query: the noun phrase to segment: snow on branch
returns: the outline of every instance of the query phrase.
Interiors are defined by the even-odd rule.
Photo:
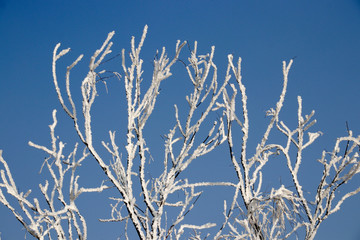
[[[297,125],[293,130],[280,120],[280,113],[284,104],[289,78],[289,72],[294,60],[282,64],[283,83],[277,102],[266,114],[270,120],[254,151],[249,151],[249,135],[259,127],[250,125],[248,98],[242,76],[241,57],[234,63],[233,55],[228,55],[225,76],[218,76],[218,66],[214,63],[215,47],[211,47],[208,53],[198,54],[198,43],[194,42],[192,51],[189,43],[177,41],[173,54],[168,54],[165,48],[157,52],[152,64],[152,73],[148,79],[143,75],[145,62],[140,55],[149,29],[146,25],[138,43],[132,36],[129,53],[122,49],[121,70],[113,73],[124,85],[127,122],[119,132],[108,128],[109,140],[98,140],[93,133],[92,111],[98,94],[97,84],[106,71],[97,69],[111,53],[113,32],[109,33],[102,45],[93,54],[81,84],[81,103],[76,105],[71,89],[70,72],[83,58],[82,54],[66,68],[65,83],[59,83],[57,76],[57,63],[70,49],[59,50],[60,43],[54,47],[52,69],[54,85],[61,107],[73,123],[74,130],[80,140],[70,152],[66,153],[65,144],[54,134],[57,124],[56,109],[52,113],[53,121],[50,127],[50,146],[37,144],[30,141],[29,145],[46,153],[48,157],[44,161],[40,171],[48,171],[48,179],[39,184],[42,200],[30,199],[31,189],[25,193],[18,190],[9,167],[0,150],[0,202],[9,209],[30,235],[38,239],[88,239],[86,219],[76,205],[80,195],[103,191],[109,188],[115,190],[110,198],[109,218],[100,219],[101,222],[116,222],[124,227],[125,238],[129,239],[130,228],[134,229],[139,239],[204,239],[211,236],[215,239],[289,239],[299,230],[305,228],[305,239],[313,239],[321,223],[340,208],[348,198],[360,192],[360,186],[348,192],[338,191],[360,172],[359,154],[360,136],[355,137],[349,129],[348,136],[338,138],[331,152],[323,152],[319,161],[323,168],[319,184],[313,191],[315,199],[308,199],[304,193],[300,172],[304,153],[323,133],[309,131],[316,122],[313,111],[303,116],[302,97],[298,97]],[[153,136],[147,136],[145,129],[150,127],[148,122],[156,106],[162,83],[172,76],[172,67],[181,62],[185,67],[184,71],[190,86],[181,106],[174,105],[174,116],[168,120],[172,121],[172,129],[165,130],[163,153],[161,161],[150,161],[152,149],[147,143],[154,140]],[[234,176],[233,181],[195,181],[185,174],[198,159],[207,155],[223,143],[227,145],[228,152],[222,154],[221,164],[231,164],[228,174]],[[188,214],[200,204],[202,194],[213,187],[230,189],[232,196],[225,196],[222,208],[223,220],[216,219],[194,224]],[[81,187],[80,176],[75,171],[87,161],[96,161],[108,185],[102,183],[97,187]],[[286,166],[290,179],[290,186],[283,185],[263,186],[269,174],[265,166],[275,159]],[[180,60],[181,51],[187,43],[190,51],[187,62]],[[272,139],[272,131],[279,131],[286,140],[281,144]],[[59,87],[65,85],[65,96]],[[123,139],[125,146],[118,144],[119,139]],[[205,158],[204,163],[203,171],[207,171]],[[216,121],[210,116],[217,113]],[[339,150],[346,145],[344,154]],[[15,207],[13,199],[19,203]]]
[[[0,185],[0,201],[13,212],[14,215],[31,235],[38,239],[51,238],[56,235],[58,239],[87,239],[87,229],[86,220],[77,208],[75,201],[81,193],[88,192],[100,192],[109,187],[102,185],[96,188],[89,188],[79,187],[78,181],[79,177],[76,173],[76,170],[89,155],[85,148],[80,159],[76,156],[78,147],[77,143],[69,155],[65,156],[64,153],[65,144],[58,140],[55,134],[55,128],[57,124],[56,113],[56,110],[53,111],[53,124],[49,125],[51,140],[51,148],[35,144],[30,141],[29,145],[43,151],[50,156],[45,159],[43,164],[50,173],[51,181],[46,180],[44,184],[39,183],[39,187],[43,196],[45,204],[41,204],[37,198],[33,198],[32,204],[28,199],[31,189],[26,193],[18,192],[10,170],[6,162],[0,154],[0,161],[5,168],[1,172],[2,183]],[[1,188],[6,189],[9,196],[17,200],[19,204],[19,207],[12,206],[7,199],[8,197],[2,192]],[[66,184],[65,179],[66,174],[70,175],[70,181]],[[24,213],[19,213],[16,209],[20,210]]]

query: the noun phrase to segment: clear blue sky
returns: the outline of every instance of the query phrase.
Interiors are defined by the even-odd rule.
[[[230,53],[243,58],[243,80],[247,87],[252,135],[251,140],[256,142],[267,120],[264,116],[265,111],[274,105],[281,88],[281,62],[296,57],[291,71],[286,103],[281,116],[286,120],[293,121],[291,126],[296,125],[296,97],[301,94],[306,114],[315,109],[318,123],[315,129],[325,133],[311,149],[301,177],[310,193],[316,189],[317,174],[321,174],[321,169],[317,161],[323,149],[331,150],[336,137],[346,134],[345,120],[349,122],[350,127],[356,135],[360,134],[360,109],[359,105],[360,75],[360,0],[337,0],[299,1],[290,0],[254,1],[212,1],[208,0],[158,1],[103,1],[88,0],[14,1],[0,0],[0,149],[4,150],[4,157],[8,162],[20,189],[25,192],[28,188],[36,189],[39,181],[44,181],[38,173],[45,154],[35,149],[31,149],[26,143],[30,140],[42,144],[49,144],[48,126],[51,122],[51,111],[55,108],[60,110],[51,76],[51,62],[53,47],[60,41],[64,47],[72,47],[71,53],[62,60],[63,68],[68,65],[82,52],[86,56],[79,69],[85,70],[89,57],[100,45],[110,31],[115,30],[113,53],[119,53],[122,48],[129,49],[130,36],[134,35],[139,38],[145,23],[149,26],[148,36],[144,48],[145,63],[150,69],[155,50],[165,46],[172,57],[177,39],[199,42],[199,52],[206,53],[212,45],[216,45],[215,60],[222,74],[226,65],[226,56]],[[345,202],[340,212],[333,215],[323,224],[318,233],[317,239],[360,239],[360,195]],[[26,233],[5,207],[0,206],[0,229],[2,240],[22,239]],[[100,231],[95,231],[96,221],[89,221],[90,239],[97,239],[104,234],[109,239],[114,239],[121,234],[116,224],[102,225]],[[183,79],[175,76],[162,86],[161,100],[173,104],[172,100],[180,102],[176,94],[171,92],[182,86]],[[73,133],[67,132],[72,123],[61,112],[58,119],[62,121],[57,132],[65,141],[74,142]],[[99,120],[99,136],[106,136],[111,126],[125,126],[110,117],[107,121]],[[152,120],[156,129],[156,121],[172,115],[173,109],[159,103],[159,109]],[[107,217],[109,201],[95,209],[89,207],[89,215],[100,218]],[[226,175],[231,161],[222,168],[210,162],[208,166],[210,174]],[[116,79],[108,84],[110,97],[119,87]],[[83,176],[84,186],[93,186],[100,181]],[[73,91],[79,91],[80,70],[74,77]],[[168,129],[151,136],[152,141],[161,144],[161,136]],[[345,188],[351,189],[360,184],[358,178]],[[111,66],[113,71],[120,70],[120,59]],[[103,112],[112,108],[113,102],[104,105]],[[95,201],[102,199],[95,195],[88,197]],[[166,126],[171,126],[173,119],[169,119]],[[221,217],[222,200],[218,209]],[[98,108],[97,113],[106,115]],[[106,233],[112,229],[118,232]],[[107,100],[103,97],[100,104]],[[199,211],[199,215],[208,213]]]

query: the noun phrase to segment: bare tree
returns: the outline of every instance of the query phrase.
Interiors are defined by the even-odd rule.
[[[45,204],[41,204],[37,198],[29,199],[31,190],[25,193],[18,190],[7,163],[0,152],[1,169],[0,202],[7,207],[31,235],[38,239],[87,239],[87,226],[85,218],[77,206],[77,198],[83,193],[102,192],[112,188],[117,192],[111,199],[110,218],[99,220],[103,222],[122,222],[125,232],[125,238],[129,239],[127,232],[131,224],[140,239],[184,239],[186,232],[192,231],[191,239],[204,239],[210,235],[215,239],[287,239],[302,228],[306,239],[313,239],[322,221],[339,209],[346,199],[358,193],[360,187],[337,197],[339,188],[360,172],[359,155],[360,137],[355,137],[350,130],[347,136],[338,138],[331,153],[324,151],[319,160],[324,169],[315,193],[315,199],[307,199],[298,175],[305,150],[320,136],[322,132],[309,132],[310,127],[315,124],[314,111],[304,117],[302,111],[302,99],[298,96],[298,123],[296,129],[290,129],[284,122],[279,120],[287,88],[289,70],[293,62],[283,63],[283,87],[275,107],[266,112],[270,121],[252,156],[248,153],[249,121],[246,90],[241,77],[241,57],[234,66],[232,54],[228,56],[227,70],[223,78],[218,78],[217,67],[213,61],[215,48],[211,47],[210,54],[198,55],[196,41],[186,63],[178,58],[186,42],[177,41],[174,58],[168,58],[164,48],[154,59],[151,85],[143,92],[143,61],[140,54],[147,32],[146,25],[140,41],[136,46],[134,36],[131,41],[130,65],[126,64],[127,54],[122,50],[122,72],[113,74],[124,82],[126,97],[127,114],[126,143],[125,149],[118,146],[115,131],[109,130],[109,141],[100,141],[107,154],[94,143],[91,110],[98,94],[97,87],[106,70],[97,70],[111,52],[113,32],[109,33],[108,37],[91,58],[88,72],[81,85],[82,107],[80,116],[70,89],[70,73],[84,56],[80,56],[66,69],[65,94],[61,91],[56,69],[57,63],[70,49],[59,50],[60,44],[54,48],[52,65],[53,79],[59,101],[64,111],[73,122],[75,131],[80,140],[69,153],[65,153],[65,144],[54,134],[57,123],[56,110],[53,111],[53,122],[50,126],[51,143],[49,147],[29,142],[29,145],[45,152],[49,157],[45,159],[41,169],[46,168],[52,178],[39,185]],[[193,86],[192,91],[186,98],[187,105],[180,111],[178,106],[174,105],[174,125],[164,137],[164,156],[160,174],[149,177],[146,173],[153,162],[149,161],[150,151],[144,132],[146,124],[154,109],[161,83],[172,75],[171,68],[174,64],[184,64],[189,78]],[[237,177],[236,182],[191,182],[181,173],[191,167],[192,161],[212,151],[222,143],[227,144],[229,160]],[[228,201],[224,199],[222,223],[187,224],[183,221],[188,213],[194,208],[201,193],[215,186],[233,188],[233,197]],[[265,192],[263,185],[263,169],[271,158],[279,158],[287,167],[294,187],[293,191],[282,185]],[[93,188],[80,187],[78,183],[79,176],[76,172],[86,158],[93,158],[102,170],[107,183]],[[278,131],[284,135],[285,144],[270,143],[269,136],[272,131]],[[208,116],[215,112],[220,116],[213,123]],[[181,200],[173,202],[171,197],[175,194],[182,196]],[[340,154],[340,146],[346,146],[345,154]],[[17,200],[18,206],[10,203],[9,198]],[[201,235],[211,228],[213,234]],[[171,210],[173,217],[167,217]],[[237,109],[236,102],[242,107]],[[179,112],[186,112],[182,117]]]

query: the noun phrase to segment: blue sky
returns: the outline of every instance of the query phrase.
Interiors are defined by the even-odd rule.
[[[148,70],[157,49],[165,46],[172,57],[177,39],[198,42],[200,52],[207,53],[212,45],[216,45],[215,58],[220,74],[225,72],[227,53],[243,59],[243,80],[247,89],[252,130],[250,140],[256,142],[261,134],[267,121],[264,117],[265,111],[274,106],[281,89],[282,61],[295,58],[290,75],[286,102],[281,117],[293,127],[296,123],[296,97],[300,94],[303,98],[304,112],[309,113],[314,108],[318,124],[313,128],[325,133],[310,150],[309,159],[305,164],[301,177],[311,193],[315,190],[313,183],[317,181],[316,175],[322,172],[317,160],[323,149],[331,150],[337,136],[346,135],[345,121],[356,135],[360,134],[360,113],[359,102],[360,80],[360,0],[337,1],[333,0],[303,1],[212,1],[208,0],[184,1],[94,1],[56,1],[11,1],[1,0],[0,5],[0,149],[4,150],[4,157],[8,162],[20,189],[37,188],[38,182],[43,181],[42,176],[38,174],[44,154],[27,146],[29,140],[41,144],[49,144],[48,126],[51,122],[51,113],[54,108],[60,110],[51,76],[51,64],[53,47],[60,41],[63,48],[72,47],[71,53],[63,59],[59,67],[66,67],[81,53],[85,53],[85,59],[74,76],[73,92],[79,91],[79,83],[88,63],[88,59],[100,45],[110,31],[115,30],[113,51],[116,55],[123,48],[128,49],[131,36],[140,37],[146,23],[149,27],[148,36],[144,46],[143,56]],[[359,239],[360,196],[356,196],[346,202],[339,213],[332,215],[320,228],[317,239]],[[158,107],[151,121],[154,128],[149,134],[154,145],[161,144],[161,135],[167,132],[161,126],[172,126],[174,120],[163,118],[173,115],[173,109],[165,104],[185,104],[184,95],[177,94],[177,89],[186,87],[181,78],[175,75],[162,86]],[[99,137],[106,137],[109,129],[123,126],[121,111],[110,112],[116,102],[106,102],[121,95],[121,82],[112,79],[108,84],[109,92],[107,96],[103,88],[97,113],[106,116],[114,116],[99,121]],[[0,230],[2,239],[22,239],[26,233],[5,207],[0,207]],[[71,122],[60,112],[58,134],[69,143],[76,141],[71,130]],[[209,175],[226,175],[230,163],[220,168],[214,160],[208,164]],[[101,225],[102,231],[89,230],[95,237],[104,234],[110,239],[115,239],[119,232],[107,232],[118,227]],[[90,211],[89,215],[103,218],[107,210],[108,202],[103,207]],[[112,71],[120,71],[120,58],[109,65]],[[84,175],[85,185],[100,182]],[[347,185],[348,190],[360,184],[359,178]],[[198,215],[206,215],[206,210],[197,212]],[[92,201],[101,201],[96,194]],[[180,63],[175,71],[182,71]],[[168,123],[156,124],[165,119]],[[164,131],[155,134],[155,130]],[[94,221],[88,224],[98,224]]]

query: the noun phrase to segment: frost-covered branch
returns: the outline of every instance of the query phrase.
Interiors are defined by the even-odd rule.
[[[28,199],[31,189],[26,194],[18,191],[9,168],[5,160],[0,155],[0,160],[5,170],[1,170],[2,183],[0,183],[0,201],[13,212],[15,216],[22,224],[31,235],[38,239],[53,238],[50,236],[57,236],[58,239],[87,239],[87,227],[85,219],[76,206],[75,201],[81,193],[88,192],[100,192],[108,187],[104,185],[97,188],[89,188],[79,187],[78,181],[79,177],[76,173],[76,169],[90,155],[84,150],[80,159],[76,156],[78,145],[77,143],[73,150],[68,156],[64,156],[64,152],[65,144],[58,140],[55,134],[55,128],[57,124],[56,113],[56,109],[53,112],[53,123],[50,127],[51,145],[50,149],[46,147],[29,142],[29,145],[48,153],[49,157],[45,159],[43,164],[49,172],[52,183],[46,180],[44,184],[38,184],[43,196],[45,205],[43,204],[35,197],[32,204]],[[7,199],[8,199],[1,189],[6,189],[8,195],[17,200],[20,208],[23,213],[19,213],[16,209]],[[70,181],[66,187],[65,175],[70,173]]]
[[[270,119],[255,149],[251,152],[250,135],[254,129],[261,131],[259,127],[251,125],[247,93],[241,72],[241,57],[234,64],[233,55],[228,55],[225,76],[218,76],[218,67],[214,62],[215,47],[211,47],[209,53],[199,55],[197,41],[191,50],[189,43],[177,41],[173,58],[169,57],[164,47],[157,53],[152,63],[152,74],[144,75],[145,63],[141,55],[148,29],[146,25],[139,42],[132,37],[129,51],[121,50],[121,71],[113,73],[124,85],[127,122],[120,131],[108,128],[109,140],[100,140],[95,138],[92,112],[98,95],[97,84],[106,71],[98,68],[110,60],[104,60],[111,52],[113,32],[109,33],[106,39],[90,58],[90,62],[80,86],[81,93],[80,101],[73,97],[71,86],[77,81],[71,81],[70,73],[84,57],[80,55],[66,70],[64,83],[58,82],[57,63],[70,49],[59,50],[60,44],[56,45],[53,54],[52,69],[54,85],[61,107],[74,124],[74,129],[80,140],[69,154],[65,153],[65,144],[54,134],[57,123],[56,110],[53,111],[53,122],[50,126],[50,146],[28,143],[33,147],[43,151],[48,155],[41,168],[47,170],[49,178],[39,185],[43,200],[29,199],[30,189],[27,193],[19,192],[7,163],[0,152],[1,171],[0,192],[0,202],[8,208],[30,234],[38,239],[87,239],[87,227],[85,218],[80,212],[75,202],[84,193],[101,192],[109,188],[114,189],[108,218],[100,219],[101,222],[116,222],[124,227],[126,239],[131,239],[128,233],[132,227],[139,239],[203,239],[209,237],[214,230],[213,239],[289,239],[299,230],[305,229],[305,239],[313,239],[321,223],[340,208],[346,199],[360,192],[360,187],[345,193],[338,191],[360,172],[359,153],[360,137],[354,137],[350,130],[347,137],[338,138],[332,152],[323,152],[320,161],[324,169],[318,187],[312,192],[316,198],[312,202],[304,193],[300,172],[304,153],[322,133],[308,131],[316,122],[313,118],[315,111],[303,117],[302,98],[298,97],[297,125],[293,130],[280,120],[280,113],[284,104],[289,78],[289,72],[294,60],[282,64],[283,84],[276,105],[265,113]],[[153,157],[149,142],[154,138],[147,135],[146,129],[151,127],[148,121],[155,109],[163,82],[172,76],[172,67],[178,63],[182,66],[190,87],[182,105],[174,105],[174,117],[170,119],[172,128],[161,133],[165,144],[154,148],[165,150],[162,155]],[[228,153],[223,154],[219,164],[231,164],[232,168],[228,174],[234,176],[233,181],[195,181],[185,174],[200,157],[204,163],[201,170],[206,171],[206,155],[227,141]],[[192,223],[189,214],[200,203],[202,194],[215,186],[219,188],[231,188],[232,196],[224,196],[223,221],[211,220],[200,223]],[[109,185],[88,188],[80,186],[80,176],[75,172],[85,161],[95,160]],[[265,167],[275,158],[286,165],[291,183],[289,187],[282,184],[268,188],[263,186],[269,174]],[[281,143],[272,141],[272,133],[277,129],[286,139]],[[187,61],[180,60],[180,53],[187,43],[190,51]],[[340,154],[342,145],[346,145],[345,154]],[[78,148],[84,149],[78,157]],[[60,90],[64,84],[66,94]],[[210,117],[215,112],[216,120]],[[18,206],[13,204],[14,200],[18,201]],[[156,163],[156,171],[151,165]]]
[[[289,71],[293,61],[291,60],[289,64],[283,63],[283,88],[275,108],[271,108],[267,113],[271,118],[264,134],[256,149],[255,153],[251,158],[247,158],[247,144],[249,133],[249,121],[247,103],[247,97],[241,75],[241,59],[240,57],[236,68],[232,61],[233,57],[229,54],[227,76],[231,72],[235,77],[238,87],[231,82],[229,86],[232,92],[232,96],[229,95],[228,90],[223,90],[223,103],[217,103],[217,109],[223,108],[227,121],[227,138],[231,161],[238,178],[239,189],[235,190],[233,199],[229,209],[224,204],[224,214],[225,220],[216,237],[247,239],[269,239],[288,238],[302,227],[306,228],[306,239],[313,239],[321,222],[334,212],[338,210],[345,199],[358,193],[360,188],[345,194],[335,202],[335,194],[338,188],[347,182],[359,172],[359,166],[358,153],[352,153],[359,148],[358,138],[353,138],[350,131],[350,137],[339,138],[333,152],[329,153],[332,157],[329,163],[324,157],[329,154],[325,153],[320,161],[324,166],[324,173],[317,191],[315,213],[309,205],[310,200],[306,198],[298,175],[302,160],[303,152],[323,133],[319,132],[308,132],[309,128],[315,124],[317,120],[311,120],[315,112],[313,110],[310,115],[302,116],[302,99],[298,96],[298,127],[292,131],[280,119],[280,112],[282,108],[287,88]],[[275,157],[279,155],[283,156],[291,175],[296,191],[294,192],[281,186],[279,189],[273,188],[270,194],[263,191],[262,184],[264,175],[262,169],[269,161],[271,156]],[[273,143],[268,144],[270,133],[275,127],[286,136],[287,140],[285,145]],[[346,152],[345,156],[338,156],[340,141],[354,142],[352,146]],[[239,88],[241,97],[243,122],[238,118],[236,103]],[[242,140],[237,140],[238,136],[233,133],[235,124],[239,125],[242,132]],[[240,142],[240,160],[236,156],[236,142]],[[239,207],[241,218],[234,216],[236,207]],[[223,232],[227,225],[232,234],[224,234]],[[296,156],[292,156],[291,146],[295,146]],[[286,226],[292,226],[293,231],[286,231]],[[239,225],[243,230],[238,229]],[[307,132],[308,139],[305,138]],[[306,221],[300,219],[308,219]]]

